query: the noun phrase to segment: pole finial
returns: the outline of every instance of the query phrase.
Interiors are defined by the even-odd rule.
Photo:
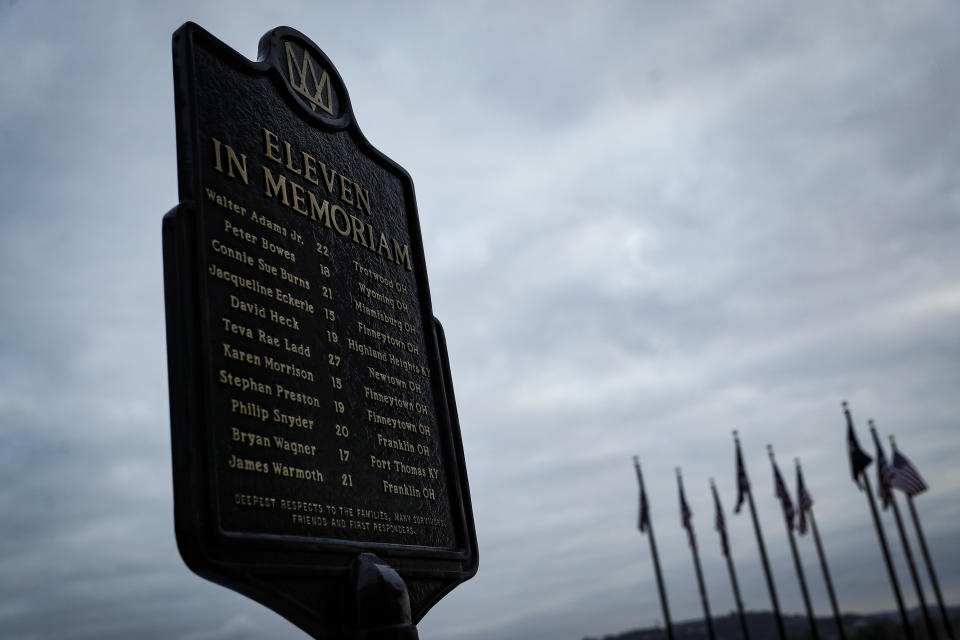
[[[768,443],[766,446],[768,453],[772,458],[773,455],[773,445]]]
[[[869,428],[871,432],[875,435],[876,435],[876,430],[875,425],[873,419],[869,419],[868,422]]]
[[[897,447],[895,439],[895,437],[892,433],[889,437],[890,442],[893,449],[896,449]]]
[[[848,409],[848,402],[845,400],[843,400],[841,404],[843,409],[846,410]]]

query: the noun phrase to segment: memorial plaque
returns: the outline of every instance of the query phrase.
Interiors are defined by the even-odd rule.
[[[433,317],[412,182],[407,173],[367,142],[355,122],[347,91],[337,71],[319,48],[299,32],[281,26],[260,39],[260,59],[252,63],[196,25],[188,22],[173,35],[180,204],[164,218],[164,251],[176,528],[180,552],[193,571],[265,603],[317,637],[340,637],[350,603],[344,586],[358,554],[371,552],[390,565],[407,584],[414,623],[448,590],[475,574],[477,562],[475,531],[442,329]]]

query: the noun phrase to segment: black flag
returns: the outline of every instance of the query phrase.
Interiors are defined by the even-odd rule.
[[[647,498],[642,480],[638,459],[635,457],[635,466],[640,484],[639,511],[639,516],[638,527],[641,532],[646,532],[649,526],[649,510]]]
[[[797,462],[797,489],[798,493],[797,500],[797,509],[799,513],[799,518],[797,526],[797,530],[800,535],[804,535],[807,530],[807,521],[806,514],[812,507],[814,503],[812,497],[806,489],[801,469]]]
[[[852,418],[847,404],[844,400],[842,404],[848,427],[848,444],[854,480],[860,490],[866,494],[867,502],[872,516],[893,592],[897,603],[904,635],[907,640],[913,640],[914,635],[907,615],[894,566],[891,559],[884,529],[878,513],[870,484],[868,475],[863,472],[871,460],[860,448],[854,434]],[[874,428],[872,435],[876,440],[876,433]]]
[[[734,509],[734,513],[739,513],[747,494],[750,490],[750,484],[742,457],[741,451],[738,440],[736,440],[736,453],[737,475],[737,481],[738,491],[737,502]]]
[[[843,407],[848,427],[847,442],[850,459],[852,478],[857,485],[862,491],[862,486],[860,480],[860,476],[866,468],[872,462],[872,458],[863,451],[859,444],[855,434],[851,415],[847,404],[844,400]]]

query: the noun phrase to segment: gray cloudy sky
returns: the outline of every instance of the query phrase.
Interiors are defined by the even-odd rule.
[[[891,609],[893,601],[863,497],[849,480],[840,400],[849,400],[864,443],[868,416],[897,438],[932,487],[918,502],[948,601],[960,601],[960,405],[960,182],[960,6],[950,2],[544,2],[396,3],[0,2],[0,8],[0,307],[0,632],[15,638],[154,638],[192,640],[304,637],[295,627],[258,605],[190,574],[177,555],[173,535],[160,222],[177,200],[170,34],[187,19],[195,21],[251,59],[261,34],[280,24],[296,27],[322,46],[347,83],[360,127],[371,141],[410,172],[416,185],[435,311],[447,332],[479,537],[480,573],[437,605],[419,626],[424,639],[574,639],[653,624],[660,616],[646,540],[635,529],[637,493],[631,455],[642,456],[674,618],[700,615],[692,566],[679,523],[673,467],[682,465],[714,611],[734,607],[715,534],[708,477],[722,490],[747,608],[769,608],[748,515],[731,516],[735,493],[731,429],[740,429],[784,611],[803,610],[763,446],[771,441],[792,487],[792,457],[801,456],[843,608],[858,611]],[[830,614],[811,541],[799,539],[817,613]]]

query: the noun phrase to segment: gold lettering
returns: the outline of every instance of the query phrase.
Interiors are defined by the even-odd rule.
[[[340,195],[342,200],[348,204],[354,205],[352,183],[349,183],[345,177],[341,173],[340,178]]]
[[[290,183],[291,192],[293,197],[291,208],[295,211],[305,216],[309,214],[304,207],[305,201],[305,191],[302,186],[291,180]]]
[[[331,208],[331,215],[334,229],[341,235],[345,237],[350,236],[351,228],[349,217],[343,208],[338,205],[333,205]],[[342,215],[343,226],[339,225],[337,215],[338,211],[341,217]]]
[[[304,171],[303,175],[305,179],[315,185],[319,185],[319,181],[317,177],[317,172],[316,161],[314,157],[303,151],[302,156]]]
[[[217,172],[223,173],[222,163],[221,158],[221,147],[222,143],[216,138],[211,138],[214,146],[214,154],[215,158],[214,167]]]
[[[366,232],[364,221],[352,215],[350,217],[351,224],[353,231],[353,242],[361,245],[365,248],[369,248],[369,247],[366,241],[365,230]]]
[[[277,500],[275,497],[263,496],[250,494],[236,493],[234,495],[234,504],[251,507],[275,508]]]
[[[279,147],[278,143],[279,141],[278,136],[265,128],[263,129],[265,136],[265,154],[269,159],[273,160],[279,164],[282,164],[282,160],[279,154]]]
[[[227,145],[228,167],[227,177],[234,177],[233,168],[236,167],[241,176],[244,184],[248,184],[247,168],[246,163],[246,155],[241,153],[242,161],[242,167],[235,151],[231,146]]]
[[[372,214],[370,201],[369,190],[362,187],[358,184],[355,183],[358,207],[364,209],[368,215]]]
[[[325,184],[328,192],[332,194],[333,192],[333,188],[336,177],[338,175],[336,171],[332,171],[328,172],[326,164],[321,162],[320,165],[321,171],[323,175]]]
[[[394,261],[398,264],[403,265],[408,271],[412,271],[412,265],[410,255],[410,250],[409,245],[400,245],[396,239],[392,239],[393,245]]]
[[[228,177],[235,178],[234,167],[236,169],[244,183],[248,184],[247,168],[246,161],[246,155],[242,153],[238,156],[236,151],[229,145],[225,145],[215,138],[211,138],[214,146],[214,167],[217,172],[224,173],[222,161],[221,148],[225,146],[227,154],[227,169],[226,174]]]
[[[380,233],[380,241],[378,249],[378,254],[382,255],[384,250],[386,250],[387,256],[392,262],[394,259],[393,253],[391,251],[390,246],[384,234]]]
[[[289,206],[289,202],[287,194],[286,183],[286,177],[279,174],[278,179],[274,179],[273,175],[267,167],[263,166],[265,182],[266,197],[274,197],[278,194],[281,194],[281,201],[284,205]],[[271,194],[271,187],[274,189]]]
[[[322,162],[318,161],[314,155],[298,149],[290,142],[279,138],[278,135],[264,128],[264,156],[296,175],[301,176],[313,185],[321,186],[320,173],[323,178],[323,185],[329,194],[338,196],[342,202],[370,215],[372,211],[370,190]],[[214,140],[215,167],[222,172],[222,149],[223,145],[218,140]],[[245,172],[245,159],[242,166],[237,166]],[[300,165],[294,160],[295,155],[299,157]],[[230,150],[228,145],[228,155]]]
[[[328,229],[331,225],[329,214],[329,204],[327,200],[323,200],[321,205],[319,204],[315,195],[311,192],[308,192],[311,207],[310,212],[310,217],[324,224]]]
[[[292,155],[291,146],[289,142],[285,141],[283,142],[286,159],[285,167],[289,170],[298,175],[302,175],[302,170],[292,164]]]
[[[349,213],[341,206],[320,198],[297,182],[282,175],[273,173],[267,166],[261,165],[263,170],[265,195],[277,199],[284,205],[303,216],[318,222],[327,228],[335,230],[338,234],[390,261],[403,266],[409,271],[413,269],[409,246],[374,230],[373,226],[362,219]],[[369,195],[358,196],[366,191],[355,182],[350,182],[350,189],[346,187],[347,181],[340,175],[340,185],[351,198],[344,201],[357,205],[359,201],[363,207],[369,208]],[[304,167],[310,167],[302,170],[298,167],[288,167],[315,177],[317,162],[311,155],[303,153]],[[332,188],[338,175],[336,171],[328,170],[324,163],[318,163],[327,187]],[[271,222],[268,226],[273,230],[288,236],[287,229]],[[288,143],[283,141],[287,157],[291,157],[292,149]],[[268,157],[275,159],[270,153],[281,148],[274,143],[268,153]],[[263,224],[262,217],[253,212],[255,220]],[[267,134],[266,143],[270,144],[270,131],[264,130]],[[353,201],[353,194],[357,194],[357,201]],[[375,244],[375,238],[380,242]]]
[[[266,462],[241,458],[235,455],[231,455],[227,463],[227,466],[233,469],[244,471],[258,472],[265,473],[269,473],[269,469]]]
[[[325,481],[323,474],[320,470],[306,469],[290,466],[277,462],[270,462],[274,474],[285,477],[303,480],[310,480],[321,483]]]
[[[287,228],[271,220],[264,215],[258,215],[254,210],[251,214],[251,219],[255,222],[280,235],[287,237],[289,236]],[[256,242],[256,236],[253,236],[252,242]],[[290,260],[295,260],[295,257],[291,257]]]
[[[304,48],[302,60],[298,64],[291,42],[285,42],[288,66],[288,79],[292,88],[306,98],[313,110],[319,107],[331,115],[334,115],[332,107],[332,92],[331,83],[327,71],[323,69],[318,79],[314,61],[308,51]],[[314,93],[310,93],[307,87],[307,74],[308,70],[313,83]],[[295,72],[296,77],[299,82],[295,82]]]

